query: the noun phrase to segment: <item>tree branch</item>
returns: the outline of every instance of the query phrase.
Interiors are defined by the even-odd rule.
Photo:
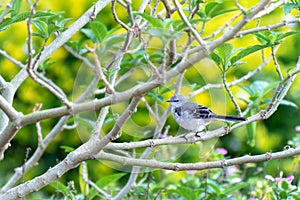
[[[289,148],[289,149],[274,153],[269,152],[264,154],[252,156],[248,155],[241,157],[231,159],[227,159],[216,161],[205,162],[189,163],[174,163],[157,161],[153,159],[150,160],[146,159],[124,158],[124,157],[108,153],[102,152],[97,155],[97,159],[102,160],[107,160],[119,163],[126,166],[133,166],[131,165],[140,166],[154,168],[170,170],[176,171],[189,170],[199,170],[219,168],[223,168],[228,166],[239,165],[249,163],[260,162],[265,161],[276,160],[295,156],[300,155],[300,148]]]

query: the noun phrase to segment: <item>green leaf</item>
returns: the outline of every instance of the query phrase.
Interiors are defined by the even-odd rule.
[[[266,35],[260,32],[259,33],[255,33],[256,38],[263,44],[270,44],[271,43],[271,39]]]
[[[211,16],[214,11],[215,13],[215,10],[219,7],[220,3],[215,2],[212,2],[208,3],[205,7],[205,13],[207,16]]]
[[[91,39],[95,44],[97,42],[97,38],[96,37],[91,29],[83,28],[82,27],[81,32],[84,33],[87,37],[87,38]]]
[[[290,187],[289,183],[285,181],[282,181],[281,184],[281,186],[284,190],[288,191]]]
[[[213,13],[212,12],[211,18],[213,18],[220,15],[231,12],[239,10],[240,9],[221,9],[220,11]]]
[[[161,28],[163,28],[163,22],[159,19],[155,17],[148,15],[150,14],[145,13],[133,12],[134,15],[138,15],[140,16],[147,21],[154,27]]]
[[[214,52],[213,51],[210,55],[210,57],[219,67],[221,64],[222,60],[220,56]]]
[[[115,46],[118,46],[119,48],[120,43],[124,41],[124,35],[118,34],[114,35],[113,35],[106,40],[105,43],[107,48],[111,48]]]
[[[236,184],[225,190],[224,194],[227,195],[229,195],[241,189],[249,186],[249,183],[245,182],[240,182],[242,183]]]
[[[60,192],[64,194],[68,193],[68,187],[62,183],[58,181],[54,181],[49,185],[51,186]]]
[[[264,96],[272,90],[277,87],[280,82],[281,81],[273,81],[275,82],[267,83],[269,84],[265,87],[264,88],[263,92],[261,96],[261,97]]]
[[[54,61],[52,61],[51,58],[47,58],[44,62],[43,60],[43,63],[41,63],[38,69],[41,71],[44,71],[45,70],[50,66],[56,62]]]
[[[279,196],[280,194],[280,199],[287,199],[289,195],[288,195],[287,191],[280,191]]]
[[[291,32],[287,32],[283,34],[281,34],[276,38],[275,42],[279,42],[286,37],[296,34],[298,34],[298,32],[296,31],[289,31]]]
[[[122,28],[118,26],[116,27],[115,27],[107,31],[106,35],[106,39],[107,38],[114,35],[115,32],[121,29]]]
[[[68,153],[74,151],[74,148],[69,146],[60,146],[60,148],[64,150],[64,151]]]
[[[270,45],[255,45],[253,46],[252,46],[248,48],[241,50],[236,56],[232,57],[230,61],[232,65],[233,64],[236,63],[236,62],[245,57],[255,52],[265,48],[268,47],[270,47]]]
[[[283,11],[284,9],[284,12],[285,16],[286,15],[290,13],[293,8],[295,8],[299,7],[299,5],[295,3],[288,3],[284,4]]]
[[[125,173],[117,173],[104,177],[97,181],[96,185],[101,188],[103,189],[103,188],[108,186],[109,184],[114,183],[124,176],[125,175],[127,174]]]
[[[49,38],[50,36],[50,35],[54,33],[54,32],[58,30],[58,27],[56,26],[52,23],[50,23],[47,28],[48,36]]]
[[[298,109],[298,105],[295,103],[291,101],[283,99],[280,103],[280,105],[290,106],[295,108]]]
[[[98,42],[103,42],[104,39],[107,33],[107,29],[105,25],[102,23],[98,21],[91,21],[89,24],[89,26],[92,31],[92,32],[96,38],[97,38]]]
[[[284,99],[282,101],[281,99],[280,105],[290,106],[295,108],[298,109],[298,105],[295,103],[291,101]],[[271,99],[268,99],[262,102],[265,104],[267,104],[271,103]]]
[[[251,90],[255,92],[254,93],[261,97],[262,96],[263,96],[265,89],[269,84],[268,82],[264,81],[257,81],[253,82],[250,86]]]
[[[228,67],[230,57],[234,54],[235,51],[233,49],[233,45],[228,43],[225,43],[223,44],[217,48],[214,52],[220,57],[221,62],[221,66],[220,65],[219,63],[219,67],[221,67],[222,67],[222,71],[224,72],[226,71],[226,67]]]
[[[79,167],[79,183],[81,194],[85,195],[89,193],[89,185],[83,180],[88,180],[89,176],[88,178],[88,170],[86,164],[86,162],[82,162]]]
[[[48,26],[44,21],[40,20],[32,20],[32,24],[38,29],[40,33],[43,37],[45,39],[47,39],[49,37],[48,30]]]
[[[65,18],[63,19],[57,20],[57,22],[56,26],[59,27],[59,31],[64,31],[65,29],[66,23],[72,20],[74,18]]]
[[[8,18],[4,19],[0,25],[0,31],[2,31],[12,24],[20,22],[25,20],[29,17],[31,13],[28,11],[29,12],[24,12],[17,15],[11,18]],[[56,14],[49,12],[47,12],[37,11],[33,18],[34,19],[42,17],[52,16]]]
[[[15,0],[13,5],[12,8],[11,17],[13,17],[18,14],[21,8],[22,2],[22,0]]]
[[[256,128],[257,122],[253,122],[251,123],[246,125],[247,133],[248,138],[247,143],[249,146],[254,147],[256,142],[255,139],[256,141],[255,137],[256,139]],[[252,109],[251,108],[250,113],[251,116],[254,115],[254,110]]]
[[[240,87],[244,90],[251,96],[253,96],[255,93],[251,88],[245,85],[239,85],[239,87]]]
[[[188,187],[182,186],[180,187],[178,187],[177,190],[178,190],[180,195],[186,199],[189,200],[195,200],[196,198],[196,196],[194,190]]]

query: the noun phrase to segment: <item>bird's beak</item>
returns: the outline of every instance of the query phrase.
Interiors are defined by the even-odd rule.
[[[171,100],[167,100],[166,102],[173,102]]]

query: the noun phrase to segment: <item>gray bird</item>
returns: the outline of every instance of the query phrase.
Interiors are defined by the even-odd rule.
[[[176,94],[177,95],[172,96],[170,100],[166,101],[171,103],[171,111],[172,113],[174,118],[179,125],[185,129],[194,133],[196,133],[196,136],[200,136],[197,134],[205,129],[205,128],[210,122],[218,120],[225,121],[237,122],[240,121],[246,121],[246,118],[242,117],[234,116],[228,116],[218,115],[214,113],[208,108],[204,106],[191,102],[188,101],[184,96]]]

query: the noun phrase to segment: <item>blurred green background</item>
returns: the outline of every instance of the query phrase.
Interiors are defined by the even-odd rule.
[[[298,134],[295,130],[296,125],[300,125],[300,110],[290,106],[281,105],[274,115],[265,121],[258,122],[255,146],[248,146],[247,141],[247,132],[244,126],[223,137],[197,144],[174,147],[159,147],[156,152],[164,150],[168,153],[159,155],[159,159],[169,161],[192,162],[209,160],[209,154],[215,147],[224,147],[229,151],[228,156],[236,157],[248,154],[252,155],[283,150],[287,143]],[[23,164],[27,148],[31,148],[30,156],[37,147],[37,137],[35,124],[21,129],[13,140],[11,146],[5,153],[5,157],[0,166],[0,185],[4,184],[14,172],[14,168]],[[46,69],[46,76],[51,79],[66,92],[71,100],[73,96],[75,81],[78,80],[78,70],[85,67],[81,62],[69,54],[64,48],[60,48],[51,57],[53,64]],[[45,172],[49,167],[54,165],[65,157],[67,153],[61,146],[77,147],[82,144],[82,131],[90,129],[83,126],[76,130],[66,130],[59,134],[47,148],[45,154],[36,166],[26,174],[25,181]],[[58,99],[43,88],[28,78],[18,90],[13,103],[14,107],[25,114],[30,113],[36,103],[43,103],[42,109],[62,106]],[[181,93],[186,96],[192,89],[193,85],[203,86],[207,83],[221,83],[222,81],[219,69],[210,59],[206,58],[188,70],[185,74]],[[27,35],[26,22],[22,21],[0,32],[0,48],[6,51],[13,57],[26,64],[26,41]],[[148,112],[144,104],[140,103],[138,112],[134,114],[123,129],[123,135],[118,141],[131,141],[149,137],[148,133],[154,130],[156,125],[154,119]],[[67,25],[69,25],[86,11],[95,2],[88,0],[72,0],[64,1],[55,0],[51,1],[40,1],[36,10],[50,10],[54,12],[62,11],[65,18],[73,18]],[[234,107],[224,89],[213,89],[198,95],[190,100],[209,107],[218,114],[236,114]],[[284,74],[296,64],[299,55],[300,35],[298,34],[287,38],[281,45],[277,53],[278,60]],[[294,174],[299,181],[299,171],[294,159],[290,158],[277,161],[272,161],[258,164],[252,171],[262,170],[261,174],[269,174],[276,176],[281,170],[287,175]],[[230,69],[227,75],[228,81],[232,81],[240,77],[261,64],[261,52],[257,52],[244,59],[246,64]],[[89,161],[88,166],[90,177],[95,180],[118,171],[129,170],[117,165],[110,166],[107,162]],[[249,85],[256,80],[262,80],[270,82],[279,81],[272,61],[262,71],[243,84]],[[0,73],[8,81],[12,79],[20,69],[1,56],[0,61]],[[208,35],[215,31],[234,15],[229,13],[210,21],[207,25],[203,35]],[[117,26],[114,20],[108,5],[97,17],[109,30]],[[231,41],[235,48],[242,48],[259,43],[251,34]],[[294,83],[286,98],[300,106],[300,78],[297,78]],[[272,24],[279,22],[285,17],[282,9],[278,9],[262,20],[260,25]],[[108,132],[113,125],[114,115],[120,114],[128,102],[123,104],[112,106],[109,117],[113,119],[104,126],[103,133]],[[148,78],[149,74],[140,66],[136,66],[142,68],[129,78],[127,84],[133,85]],[[247,98],[247,94],[239,85],[231,88],[242,108],[246,108],[246,103],[240,98]],[[48,134],[59,119],[43,120],[41,123],[44,136]],[[171,126],[169,134],[174,136],[183,133],[170,115],[166,124]],[[78,169],[76,168],[59,179],[63,182],[74,180],[78,185]],[[159,89],[157,93],[167,88],[171,91],[164,94],[164,100],[168,99],[173,93],[175,79]],[[151,103],[158,102],[160,112],[168,108],[168,104],[162,101],[153,100],[149,93],[146,98]],[[117,6],[118,17],[127,23],[128,19],[123,8]],[[159,40],[150,44],[154,51],[160,50],[162,44]],[[34,38],[34,47],[40,49],[42,42],[40,38]],[[79,33],[71,37],[73,41],[85,37],[83,33]],[[251,2],[245,1],[240,3],[247,8],[259,1]],[[20,12],[29,10],[27,4],[24,0]],[[129,86],[124,84],[117,87],[120,91]],[[0,3],[2,9],[9,0],[5,0]],[[228,1],[225,5],[229,7],[233,6],[234,2]],[[256,22],[248,24],[246,28],[255,27]],[[222,123],[213,124],[210,128],[220,127]],[[49,186],[45,189],[54,192],[54,188]],[[181,172],[172,172],[181,176],[186,176]],[[138,9],[138,3],[134,2],[133,8]],[[126,55],[124,59],[133,60],[130,56]],[[54,40],[53,35],[46,44]],[[269,57],[270,51],[266,50],[265,54]],[[127,176],[120,181],[125,183]],[[249,176],[253,176],[250,169]],[[127,65],[122,70],[126,71]],[[92,44],[90,40],[86,43]],[[299,30],[299,25],[295,29]],[[183,42],[187,39],[183,37]],[[95,113],[91,113],[93,118]],[[122,33],[122,29],[118,33]]]

